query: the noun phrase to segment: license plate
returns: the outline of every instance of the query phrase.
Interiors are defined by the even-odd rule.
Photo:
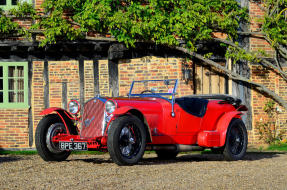
[[[61,142],[60,140],[59,144],[59,148],[62,150],[87,150],[87,142]]]

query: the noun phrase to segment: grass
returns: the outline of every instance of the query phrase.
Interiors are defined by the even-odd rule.
[[[282,151],[287,152],[287,144],[281,144],[277,145],[270,145],[267,149],[267,150],[278,151]]]
[[[264,149],[262,148],[256,149],[258,148],[251,148],[247,150],[250,152],[259,152],[274,151],[287,152],[287,144],[278,144],[274,145],[270,145],[268,148]],[[16,151],[2,150],[0,150],[0,155],[37,155],[37,151],[35,150]],[[79,155],[99,155],[104,154],[107,152],[91,151],[73,151],[72,154]],[[210,154],[212,153],[211,150],[207,149],[203,151],[181,152],[181,154],[197,153],[198,154]],[[155,151],[145,151],[145,154],[151,154],[155,153]]]
[[[32,150],[18,151],[2,150],[0,150],[0,155],[36,155],[38,154],[36,150]],[[105,152],[93,151],[73,151],[72,154],[79,155],[98,155],[105,154]]]
[[[36,155],[37,153],[38,152],[34,150],[20,151],[15,151],[1,150],[0,153],[0,155]]]

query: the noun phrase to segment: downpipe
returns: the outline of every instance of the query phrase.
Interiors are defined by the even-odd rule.
[[[146,150],[166,150],[182,152],[193,151],[203,151],[204,149],[204,147],[202,147],[195,145],[189,145],[177,144],[175,145],[148,145],[146,146]]]

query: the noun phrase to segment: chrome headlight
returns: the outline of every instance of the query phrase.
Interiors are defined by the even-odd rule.
[[[106,101],[105,105],[105,109],[108,114],[110,114],[114,112],[116,108],[116,103],[114,101],[110,100],[109,100],[107,101]]]
[[[80,105],[78,101],[76,100],[71,100],[68,105],[68,109],[71,114],[75,114],[79,113],[80,109]]]

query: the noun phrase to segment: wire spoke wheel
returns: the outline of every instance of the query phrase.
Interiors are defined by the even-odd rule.
[[[146,142],[146,132],[144,128],[143,124],[141,120],[134,116],[129,115],[127,116],[123,116],[116,119],[112,124],[109,129],[108,134],[108,150],[113,161],[119,165],[132,165],[137,163],[142,157],[144,153]]]
[[[226,141],[225,146],[223,153],[226,160],[230,160],[230,161],[234,160],[238,160],[242,158],[245,155],[247,147],[247,132],[244,124],[241,119],[235,118],[230,122],[226,137]]]
[[[123,156],[129,158],[137,154],[139,151],[141,147],[141,140],[142,138],[139,129],[132,124],[128,124],[128,125],[122,128],[120,135],[119,141],[119,145],[121,152]]]
[[[62,161],[66,159],[71,153],[71,151],[64,151],[59,149],[59,147],[58,143],[53,142],[53,138],[59,134],[63,133],[67,133],[64,125],[59,117],[55,114],[51,114],[46,116],[39,122],[39,123],[36,130],[35,139],[36,148],[38,152],[39,155],[46,161]]]

